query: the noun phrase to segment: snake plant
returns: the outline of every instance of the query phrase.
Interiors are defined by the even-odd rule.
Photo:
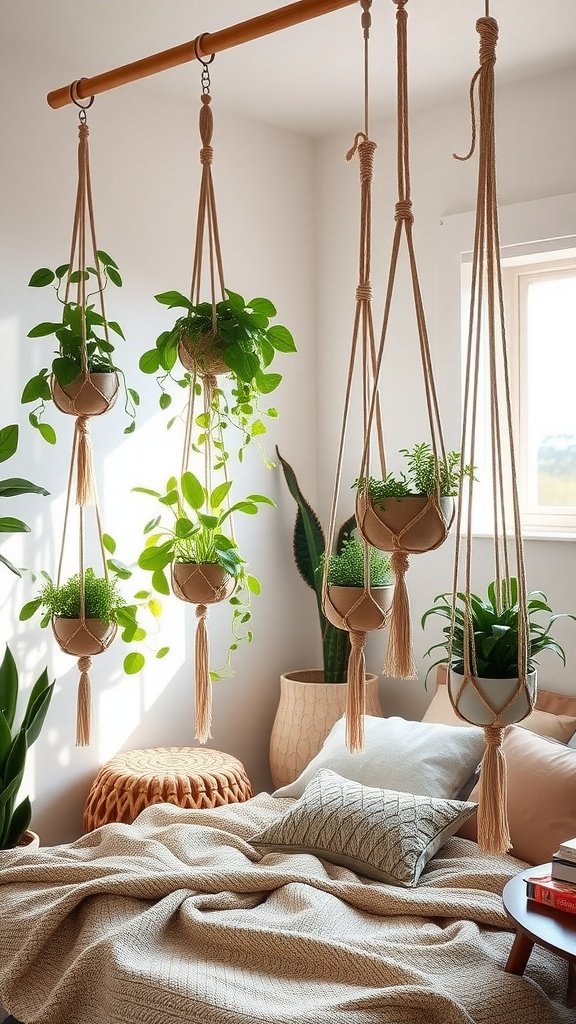
[[[324,679],[325,683],[341,683],[346,681],[347,667],[350,650],[349,634],[345,631],[338,629],[327,620],[322,610],[322,560],[325,550],[325,538],[318,518],[301,491],[294,470],[282,457],[277,447],[276,450],[288,487],[298,506],[294,530],[293,547],[296,566],[304,582],[315,592],[322,640]],[[341,527],[337,538],[336,549],[337,554],[341,554],[343,548],[356,526],[355,517],[350,517]]]

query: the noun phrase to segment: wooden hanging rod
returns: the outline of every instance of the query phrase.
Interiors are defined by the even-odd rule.
[[[203,34],[202,43],[198,48],[200,56],[208,56],[331,12],[349,6],[358,0],[301,0],[216,32]],[[78,98],[84,99],[144,78],[197,59],[193,42],[191,41],[90,78],[83,78],[77,88]],[[47,102],[54,110],[72,103],[68,85],[47,93]]]

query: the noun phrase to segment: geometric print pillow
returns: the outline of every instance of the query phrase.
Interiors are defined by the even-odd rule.
[[[330,770],[322,770],[308,785],[299,800],[274,823],[249,840],[251,844],[265,850],[312,854],[379,881],[406,887],[414,887],[428,861],[460,827],[476,809],[477,804],[372,788],[344,778]]]

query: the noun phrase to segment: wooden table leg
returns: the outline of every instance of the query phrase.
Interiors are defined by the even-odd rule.
[[[530,939],[518,928],[504,971],[517,975],[522,975],[526,967],[530,955],[533,948],[534,942]]]

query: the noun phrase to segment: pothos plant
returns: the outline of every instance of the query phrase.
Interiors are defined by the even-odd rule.
[[[408,473],[402,472],[397,476],[392,473],[387,474],[384,480],[360,478],[353,484],[361,492],[366,490],[375,505],[380,505],[385,499],[394,498],[398,499],[418,495],[430,495],[435,492],[438,484],[441,497],[457,497],[462,481],[466,477],[474,477],[475,466],[462,465],[461,453],[457,451],[446,452],[446,458],[436,457],[429,443],[416,444],[412,449],[401,449],[399,453],[405,457]]]
[[[172,477],[167,481],[165,493],[138,486],[134,490],[154,498],[160,506],[160,513],[147,523],[144,529],[146,540],[138,560],[138,566],[151,574],[151,589],[160,594],[171,593],[166,571],[174,563],[218,565],[237,582],[233,592],[227,599],[233,610],[232,621],[232,636],[225,665],[221,670],[209,672],[213,681],[232,674],[232,657],[241,642],[251,643],[254,635],[248,627],[251,619],[251,596],[261,594],[261,585],[258,579],[248,571],[249,567],[230,531],[230,517],[235,513],[255,515],[262,504],[276,506],[270,497],[252,493],[245,499],[226,505],[233,481],[222,482],[209,493],[192,472],[185,471],[180,478]],[[142,596],[151,597],[152,592],[143,591]]]
[[[124,334],[118,322],[106,319],[90,300],[98,295],[98,274],[96,268],[91,266],[84,271],[77,270],[70,272],[70,264],[62,264],[55,269],[41,268],[32,274],[28,286],[36,288],[53,286],[57,300],[61,307],[59,320],[40,322],[28,332],[28,338],[54,337],[57,346],[54,352],[50,367],[44,367],[27,381],[20,399],[23,405],[35,403],[29,417],[30,424],[39,431],[44,440],[51,444],[57,443],[55,429],[43,419],[47,404],[52,398],[50,380],[52,374],[63,390],[75,381],[82,371],[81,356],[83,318],[85,322],[88,368],[91,373],[118,373],[123,383],[126,413],[130,421],[123,433],[131,433],[135,428],[136,408],[140,401],[138,393],[127,385],[124,375],[114,359],[115,346],[111,339],[115,336],[124,339]],[[108,283],[121,288],[122,280],[117,264],[105,251],[97,250],[100,274],[106,288]],[[85,306],[66,294],[67,285],[78,285],[82,275],[95,286],[94,291],[87,293]]]
[[[215,387],[213,404],[215,415],[212,426],[215,439],[220,443],[221,461],[228,459],[228,446],[223,443],[223,429],[232,424],[239,432],[238,459],[242,462],[245,448],[267,432],[265,420],[277,418],[278,410],[264,401],[280,385],[282,374],[267,371],[277,352],[286,353],[296,352],[296,347],[291,332],[283,325],[269,323],[276,315],[276,308],[268,298],[255,298],[247,301],[239,294],[226,289],[226,298],[215,306],[216,321],[214,330],[212,304],[207,302],[196,304],[178,291],[170,291],[155,295],[156,300],[170,309],[182,309],[185,313],[177,318],[172,328],[159,334],[154,347],[145,352],[140,359],[140,369],[147,374],[155,374],[160,388],[159,405],[165,410],[172,404],[172,396],[167,388],[171,381],[185,388],[192,384],[192,375],[188,372],[179,377],[173,377],[180,345],[184,340],[189,351],[201,354],[209,337],[214,352],[231,373],[227,375],[232,384],[229,396],[221,387]],[[205,440],[200,434],[195,445],[201,447]]]

